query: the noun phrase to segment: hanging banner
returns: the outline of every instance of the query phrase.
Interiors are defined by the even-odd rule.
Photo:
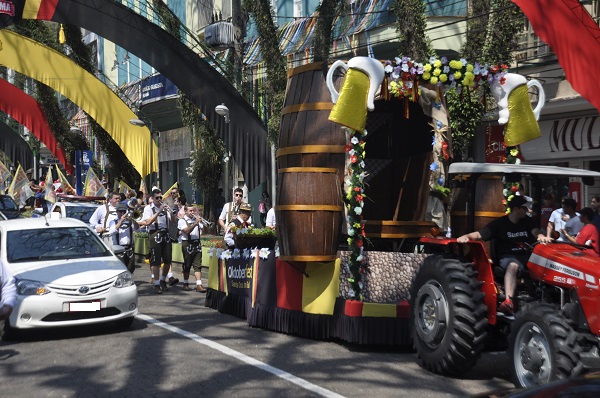
[[[77,195],[82,195],[83,191],[83,184],[86,180],[88,170],[92,165],[92,150],[75,150],[76,168],[76,189]]]

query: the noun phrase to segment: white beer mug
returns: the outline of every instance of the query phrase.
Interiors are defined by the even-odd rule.
[[[329,120],[345,126],[357,131],[363,131],[365,127],[366,123],[367,110],[372,111],[374,108],[374,100],[375,94],[382,82],[385,75],[384,68],[380,61],[367,57],[355,57],[349,60],[347,64],[342,61],[337,61],[332,65],[327,74],[326,81],[329,90],[334,104],[330,115]],[[338,67],[346,70],[346,76],[339,94],[333,84],[333,74]]]
[[[502,125],[506,124],[505,131],[505,144],[508,146],[515,146],[533,139],[540,137],[541,133],[537,122],[545,102],[545,93],[539,81],[533,79],[528,81],[524,76],[518,74],[507,73],[503,84],[495,80],[491,87],[491,92],[498,105],[499,113],[498,123]],[[538,101],[535,109],[532,109],[528,93],[529,87],[536,87],[538,91]]]

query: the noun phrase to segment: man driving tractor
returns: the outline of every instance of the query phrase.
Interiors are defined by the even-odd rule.
[[[531,203],[522,196],[514,196],[508,204],[509,214],[492,221],[479,231],[475,231],[461,236],[456,240],[460,243],[465,243],[471,240],[482,240],[486,241],[494,239],[495,256],[498,260],[498,265],[504,270],[504,286],[506,298],[499,307],[499,311],[507,315],[513,315],[514,311],[513,299],[515,292],[518,274],[525,270],[529,255],[529,250],[522,244],[535,242],[548,243],[554,240],[546,236],[542,230],[538,228],[533,219],[527,215]]]

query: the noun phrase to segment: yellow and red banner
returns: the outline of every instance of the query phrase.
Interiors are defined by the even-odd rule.
[[[71,185],[64,174],[61,171],[58,166],[59,165],[55,165],[56,167],[57,174],[62,187],[63,193],[66,194],[71,195],[75,195],[75,190]]]
[[[84,196],[104,196],[108,193],[92,168],[89,168],[87,173],[84,190]]]
[[[56,193],[54,187],[52,176],[52,172],[50,168],[49,168],[46,175],[45,182],[45,200],[51,203],[55,203],[56,201]]]
[[[6,181],[7,181],[11,174],[9,169],[0,161],[0,184],[1,184]]]
[[[17,203],[24,202],[31,196],[33,196],[33,191],[29,187],[29,180],[25,172],[19,163],[17,170],[9,187],[8,193]]]

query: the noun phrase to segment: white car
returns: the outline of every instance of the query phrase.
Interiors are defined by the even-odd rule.
[[[62,218],[72,218],[80,220],[86,223],[89,223],[90,218],[98,207],[103,205],[98,203],[86,202],[74,202],[63,201],[57,202],[52,206],[50,213],[60,213]]]
[[[114,321],[120,328],[128,328],[138,312],[138,298],[137,289],[131,274],[117,257],[103,243],[97,235],[84,222],[67,218],[58,220],[47,218],[26,218],[0,222],[0,260],[6,264],[16,278],[17,298],[16,305],[10,317],[5,323],[5,339],[14,338],[19,329],[44,328],[100,323]]]

